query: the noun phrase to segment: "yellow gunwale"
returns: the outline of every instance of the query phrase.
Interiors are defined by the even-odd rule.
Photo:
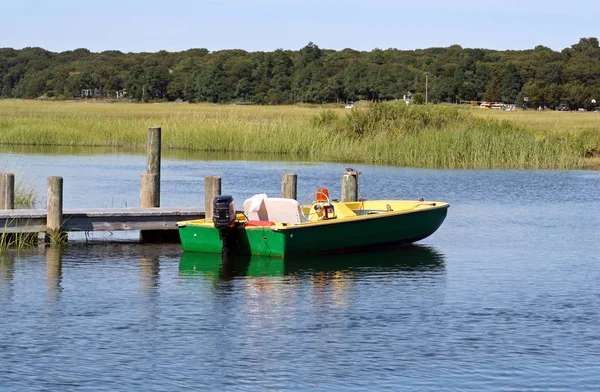
[[[380,219],[386,216],[394,216],[412,213],[416,211],[431,210],[449,207],[449,203],[436,201],[389,200],[374,200],[372,201],[344,203],[333,202],[334,209],[336,205],[361,204],[364,209],[376,209],[373,207],[380,207],[388,204],[393,205],[404,204],[408,205],[415,204],[410,208],[405,208],[401,210],[383,211],[380,213],[373,214],[344,216],[326,220],[319,220],[290,224],[283,224],[275,221],[275,225],[269,226],[246,226],[245,230],[260,230],[269,229],[273,231],[277,231],[297,229],[316,226],[338,224],[345,222],[359,221],[363,220]],[[188,225],[195,226],[207,226],[212,227],[213,223],[211,219],[198,219],[194,220],[177,222],[178,226],[184,226]],[[241,222],[247,221],[245,215],[238,213],[235,220]],[[310,208],[310,206],[302,206],[302,208]]]

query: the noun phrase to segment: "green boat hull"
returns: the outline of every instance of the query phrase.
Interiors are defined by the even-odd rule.
[[[235,227],[228,238],[228,246],[230,254],[282,257],[300,255],[332,253],[370,247],[409,244],[428,237],[438,229],[445,219],[448,206],[402,213],[365,216],[359,219],[343,220],[329,220],[318,224],[296,225],[285,227]],[[199,252],[222,253],[223,245],[218,230],[209,225],[181,225],[179,232],[184,251]]]

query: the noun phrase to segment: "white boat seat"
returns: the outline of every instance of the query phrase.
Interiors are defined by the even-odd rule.
[[[297,200],[285,198],[267,198],[269,197],[263,199],[258,210],[256,211],[251,211],[252,199],[248,199],[245,201],[243,206],[245,214],[249,220],[254,220],[278,222],[288,224],[301,223],[301,214],[299,204]]]
[[[264,199],[260,202],[260,206],[258,210],[252,210],[253,199],[251,198],[244,201],[243,207],[244,213],[248,220],[256,220],[269,221],[268,217],[265,204]]]

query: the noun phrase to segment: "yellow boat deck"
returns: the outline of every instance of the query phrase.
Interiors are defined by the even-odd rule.
[[[267,226],[280,229],[307,225],[322,224],[331,224],[342,221],[365,219],[375,219],[381,216],[381,214],[392,215],[409,213],[418,210],[445,207],[449,205],[443,202],[406,200],[372,200],[374,201],[341,202],[333,202],[330,204],[333,208],[326,213],[328,202],[315,202],[310,205],[300,206],[295,205],[296,211],[292,211],[297,218],[290,221],[282,221],[275,219],[269,219],[267,215],[255,219],[244,213],[238,213],[236,216],[236,221],[242,223],[246,223],[250,222],[254,225],[261,227]],[[180,225],[190,225],[213,226],[213,221],[210,219],[198,219],[190,221],[179,222]],[[268,225],[263,225],[257,222],[269,222]]]

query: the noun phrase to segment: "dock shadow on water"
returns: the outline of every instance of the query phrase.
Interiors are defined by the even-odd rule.
[[[373,250],[360,252],[287,258],[273,258],[266,256],[248,256],[207,253],[184,252],[181,258],[179,267],[180,277],[203,277],[210,280],[230,280],[241,277],[295,276],[328,273],[345,273],[354,275],[386,273],[418,272],[418,271],[439,273],[444,271],[444,256],[433,248],[421,245],[412,245],[407,247]]]

